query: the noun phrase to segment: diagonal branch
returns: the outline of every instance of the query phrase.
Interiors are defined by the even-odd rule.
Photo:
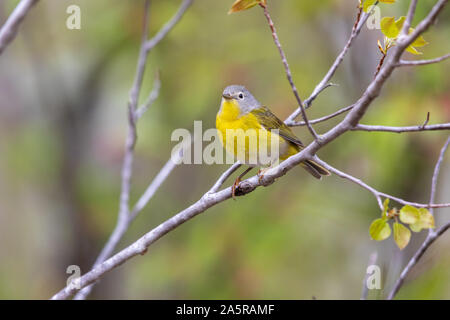
[[[400,61],[397,65],[398,67],[409,66],[416,66],[427,65],[431,64],[438,63],[447,59],[450,58],[450,54],[446,54],[446,55],[436,58],[427,60],[410,60],[412,61],[406,60],[400,60]]]
[[[419,208],[437,208],[450,207],[450,203],[435,204],[433,203],[423,204],[425,203],[418,203],[404,200],[400,198],[381,192],[370,186],[361,180],[337,169],[315,156],[313,159],[318,163],[327,169],[331,172],[337,175],[342,178],[349,180],[357,184],[363,188],[369,191],[374,195],[381,210],[383,210],[383,204],[381,200],[382,197],[391,199],[401,204],[406,205],[410,205]]]
[[[14,10],[9,17],[3,26],[0,30],[0,56],[5,49],[13,40],[17,34],[19,29],[20,24],[21,24],[25,17],[32,7],[34,5],[39,1],[37,0],[21,0],[21,1]]]
[[[415,14],[416,9],[418,1],[419,0],[411,0],[407,15],[401,31],[401,32],[403,35],[407,35],[411,26],[412,21]]]
[[[161,82],[159,74],[159,72],[156,72],[155,79],[154,78],[153,88],[148,96],[148,97],[144,104],[137,109],[135,113],[135,117],[136,119],[140,119],[144,114],[153,104],[157,99],[159,96],[159,94],[161,86]]]
[[[342,114],[352,109],[354,105],[350,105],[350,106],[345,107],[333,113],[323,117],[311,120],[310,119],[310,124],[315,124],[329,120]],[[291,126],[304,126],[306,122],[302,121],[297,122],[293,121],[293,122],[287,120],[286,122],[285,120],[286,125]]]
[[[158,173],[149,185],[145,191],[139,199],[133,208],[130,213],[129,220],[133,221],[137,216],[145,207],[159,188],[173,170],[178,164],[179,160],[183,158],[184,149],[181,149],[175,157],[171,157],[166,163],[163,167]]]
[[[412,126],[396,127],[390,126],[372,125],[368,125],[358,124],[350,130],[355,131],[378,132],[391,132],[395,133],[414,132],[430,131],[443,130],[450,130],[450,123],[443,123],[445,124],[424,125]]]
[[[180,20],[194,0],[184,0],[179,9],[168,23],[164,25],[158,33],[148,41],[149,12],[150,0],[146,0],[145,5],[143,31],[135,78],[130,93],[128,105],[128,132],[125,145],[125,151],[121,174],[122,178],[118,217],[116,225],[109,239],[94,263],[94,267],[102,263],[112,254],[131,223],[145,206],[152,197],[156,191],[176,166],[176,159],[170,159],[158,174],[149,186],[131,212],[129,202],[131,187],[131,180],[133,168],[134,151],[137,138],[137,130],[136,123],[158,96],[160,87],[160,83],[158,74],[155,80],[153,89],[144,105],[138,109],[138,102],[143,80],[146,65],[149,53],[173,28]],[[90,285],[82,290],[76,295],[75,299],[85,299],[91,292],[93,285]],[[182,150],[180,150],[179,156],[182,156]]]
[[[192,4],[194,0],[183,0],[178,10],[175,14],[159,31],[156,35],[146,42],[145,46],[145,50],[148,51],[152,50],[160,41],[164,39],[167,35],[175,26],[181,19],[185,13],[189,8]]]
[[[430,230],[429,234],[421,246],[416,252],[402,271],[394,286],[386,299],[392,300],[398,292],[402,286],[407,276],[412,269],[418,262],[426,251],[436,239],[442,235],[446,230],[450,228],[450,222],[446,223],[446,224],[435,231]],[[431,191],[430,200],[430,204],[434,203],[435,193],[437,184],[437,180],[445,153],[450,143],[450,135],[445,144],[441,150],[439,158],[435,167],[434,174],[433,174]],[[432,208],[430,210],[432,213]]]
[[[445,154],[445,153],[449,146],[450,142],[450,135],[442,148],[437,162],[434,171],[433,175],[432,180],[430,195],[430,204],[436,203],[435,202],[436,190],[437,186],[437,182],[441,167]],[[430,211],[433,215],[433,208],[431,208]]]
[[[312,135],[315,140],[318,141],[319,137],[309,122],[306,114],[305,107],[300,97],[297,89],[293,81],[292,74],[289,66],[287,60],[286,56],[282,48],[272,19],[269,12],[266,4],[260,2],[260,6],[264,9],[264,14],[268,22],[270,28],[272,32],[272,36],[276,46],[277,46],[285,71],[288,80],[298,104],[303,119],[308,129]]]
[[[125,232],[128,228],[130,223],[129,216],[129,201],[131,189],[131,180],[133,168],[134,150],[137,138],[136,118],[135,114],[143,79],[148,53],[145,49],[145,45],[148,35],[149,16],[150,0],[146,0],[145,4],[144,13],[143,31],[136,72],[132,87],[129,94],[128,111],[128,131],[125,144],[125,149],[121,175],[121,189],[118,216],[116,226],[106,244],[94,263],[94,267],[104,261],[112,253]],[[85,299],[91,292],[93,286],[89,286],[81,291],[75,298],[78,300]]]

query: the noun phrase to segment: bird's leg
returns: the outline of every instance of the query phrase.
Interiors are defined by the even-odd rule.
[[[249,167],[240,175],[237,178],[232,186],[232,197],[235,201],[236,200],[235,196],[235,192],[238,187],[241,180],[249,171],[253,169],[253,167]]]
[[[257,174],[258,178],[258,181],[260,185],[264,176],[264,174],[269,168],[270,170],[270,167],[268,168],[259,169]]]

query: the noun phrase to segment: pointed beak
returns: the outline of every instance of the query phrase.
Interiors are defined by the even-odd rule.
[[[222,94],[223,98],[228,99],[226,100],[232,99],[232,96],[231,95],[227,93],[224,93]]]

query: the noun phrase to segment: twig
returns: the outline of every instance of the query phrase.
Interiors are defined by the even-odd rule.
[[[383,52],[382,55],[382,56],[377,66],[376,70],[374,74],[374,77],[376,77],[380,71],[382,66],[383,66],[384,61],[387,55],[387,52]]]
[[[380,132],[391,132],[395,133],[414,132],[428,131],[443,130],[450,130],[450,123],[445,123],[443,124],[425,125],[398,127],[391,126],[371,125],[367,125],[359,124],[350,129],[353,131]]]
[[[423,255],[433,242],[448,229],[450,228],[450,222],[449,222],[443,226],[436,231],[430,230],[425,240],[422,244],[418,251],[416,252],[402,271],[394,286],[389,294],[387,298],[389,300],[393,299],[399,290],[402,286],[408,274],[411,270],[418,262]],[[435,196],[437,181],[439,174],[442,162],[446,151],[449,146],[450,142],[450,135],[442,148],[440,154],[439,158],[436,164],[432,179],[430,199],[430,205],[433,204],[435,200]],[[430,212],[434,213],[433,212],[433,208],[430,206]]]
[[[146,51],[150,51],[152,49],[162,40],[166,37],[166,36],[175,26],[181,19],[187,10],[192,4],[194,0],[183,0],[183,1],[175,15],[164,25],[156,35],[146,42],[145,47]]]
[[[434,171],[433,175],[432,180],[430,195],[430,205],[435,203],[436,190],[438,177],[445,154],[445,153],[449,146],[450,142],[450,135],[442,148],[437,162]],[[430,211],[433,215],[433,208],[430,208]],[[430,231],[432,231],[431,228]]]
[[[160,76],[159,75],[159,71],[156,73],[153,85],[153,88],[150,93],[145,103],[136,110],[135,115],[135,119],[140,119],[143,115],[153,104],[157,99],[158,98],[161,86]]]
[[[313,158],[317,163],[321,165],[331,172],[342,178],[349,180],[357,184],[372,193],[376,199],[378,204],[378,205],[382,211],[383,209],[383,203],[380,194],[380,192],[375,189],[362,181],[361,180],[343,172],[333,167],[327,163],[321,160],[317,157]]]
[[[0,56],[6,47],[10,44],[17,34],[20,25],[23,20],[34,4],[35,5],[39,0],[22,0],[17,6],[11,14],[3,26],[0,30]]]
[[[411,270],[418,262],[426,251],[437,238],[441,236],[444,232],[450,228],[450,222],[449,222],[443,226],[433,233],[433,235],[427,237],[418,250],[409,261],[403,270],[394,286],[394,287],[387,297],[388,300],[392,300],[398,292],[402,286],[408,274]]]
[[[418,0],[413,0],[410,2],[410,6],[404,23],[401,32],[404,36],[408,34],[410,29],[413,18],[416,10]]]
[[[404,205],[411,205],[418,208],[439,208],[450,207],[450,203],[434,204],[429,203],[427,204],[408,201],[402,199],[379,191],[357,178],[352,176],[337,169],[315,156],[313,159],[318,163],[323,166],[328,170],[333,173],[341,177],[351,181],[357,184],[372,193],[376,199],[379,207],[383,211],[383,205],[381,197],[388,198],[397,202]]]
[[[427,112],[426,120],[425,121],[422,125],[421,128],[424,129],[429,122],[430,118],[430,112]]]
[[[374,8],[368,14],[363,14],[362,20],[361,17],[362,6],[358,12],[356,20],[349,38],[346,44],[342,50],[336,58],[334,62],[326,74],[323,78],[315,88],[310,96],[305,101],[305,105],[307,109],[311,106],[311,102],[322,92],[329,82],[342,62],[346,54],[352,45],[354,41],[359,34],[363,26],[372,13]],[[300,109],[298,109],[288,117],[287,121],[293,122],[297,118],[300,113]],[[378,1],[374,5],[374,7],[377,5]]]
[[[212,193],[216,193],[219,189],[230,176],[241,166],[241,162],[237,162],[235,163],[223,173],[213,186],[208,192],[214,194]]]
[[[410,60],[412,61],[406,60],[400,60],[400,61],[397,65],[397,67],[410,66],[416,66],[427,65],[441,62],[449,58],[450,58],[450,54],[446,54],[446,55],[437,58],[426,60]]]
[[[288,64],[286,56],[282,48],[272,19],[269,12],[266,4],[260,2],[260,6],[263,8],[264,14],[268,22],[270,28],[272,32],[272,36],[276,46],[278,49],[285,71],[286,75],[295,97],[299,106],[302,117],[308,129],[316,141],[320,140],[319,139],[318,135],[310,124],[307,117],[304,105],[300,97],[297,89],[293,81],[292,74]]]
[[[169,175],[178,164],[178,160],[182,158],[185,150],[181,149],[178,154],[177,158],[170,158],[158,173],[149,185],[146,190],[139,199],[133,208],[130,213],[130,218],[129,216],[130,221],[134,220],[136,217],[145,207],[156,192],[164,181],[166,180]]]
[[[316,93],[317,94],[312,95],[306,99],[304,103],[305,105],[305,109],[307,109],[311,106],[313,101],[317,98],[320,93],[321,93],[326,89],[333,86],[338,86],[338,84],[332,83],[331,82],[326,84],[325,85],[320,87]]]
[[[350,105],[335,112],[326,116],[319,118],[311,120],[310,119],[310,124],[315,124],[326,121],[344,113],[352,109],[354,105]],[[306,123],[302,121],[298,122],[295,122],[285,121],[286,125],[291,126],[304,126],[305,124]]]

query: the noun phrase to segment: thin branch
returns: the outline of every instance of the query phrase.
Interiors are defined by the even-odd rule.
[[[260,3],[260,6],[264,9],[264,14],[268,22],[270,28],[272,32],[272,36],[276,46],[278,49],[285,71],[288,80],[298,104],[304,122],[315,140],[318,141],[319,137],[309,122],[306,114],[305,107],[300,97],[297,89],[293,81],[292,74],[289,66],[287,60],[286,56],[282,48],[272,19],[269,12],[266,4]]]
[[[7,46],[11,43],[18,33],[19,27],[22,22],[27,14],[30,10],[39,0],[22,0],[16,7],[0,30],[0,56]]]
[[[121,191],[120,195],[118,216],[116,226],[106,244],[97,258],[93,267],[101,263],[111,255],[121,238],[128,228],[130,222],[129,217],[130,212],[129,205],[129,201],[131,189],[131,180],[133,168],[134,150],[137,138],[136,119],[135,113],[137,106],[147,59],[148,53],[145,48],[145,44],[148,36],[149,16],[150,0],[146,0],[144,8],[144,15],[143,30],[141,44],[135,77],[129,94],[128,111],[128,131],[126,139],[124,156],[121,173]],[[80,300],[85,299],[91,292],[93,286],[89,286],[78,293],[75,299]]]
[[[427,236],[427,237],[418,250],[413,256],[405,267],[402,271],[394,286],[386,299],[392,300],[398,292],[402,286],[408,274],[417,263],[426,251],[437,238],[450,228],[450,222],[449,222],[435,232],[430,229],[430,231]],[[430,199],[430,205],[434,203],[437,183],[437,181],[445,153],[450,143],[450,135],[442,148],[437,162],[433,173],[431,190]],[[430,208],[430,212],[434,212],[431,206]]]
[[[393,50],[392,55],[376,77],[369,85],[352,109],[341,122],[321,136],[320,144],[316,139],[301,151],[282,162],[278,166],[268,169],[262,177],[254,176],[241,182],[239,186],[239,195],[248,194],[260,186],[267,186],[307,159],[313,159],[313,155],[320,149],[357,125],[373,101],[379,94],[383,86],[392,73],[406,47],[411,43],[431,25],[448,0],[439,0],[427,16],[417,27],[414,32],[406,36]],[[150,245],[172,230],[213,206],[231,198],[231,186],[215,193],[207,192],[194,204],[178,213],[147,233],[139,239],[104,262],[98,265],[78,279],[81,288],[97,281],[106,273],[122,264],[136,255],[145,253]],[[418,204],[410,202],[379,192],[379,197],[388,197],[401,203],[410,204],[417,207],[439,207],[450,206],[450,204]],[[53,299],[67,299],[80,289],[74,286],[68,286],[53,296]]]
[[[410,2],[410,6],[404,23],[401,32],[403,35],[407,35],[411,26],[412,21],[416,10],[418,0],[413,0]]]
[[[354,41],[360,33],[361,30],[367,20],[373,12],[375,7],[378,3],[378,0],[372,9],[369,13],[362,14],[362,6],[359,8],[357,16],[354,24],[349,38],[346,44],[342,50],[336,58],[334,62],[326,74],[320,82],[316,86],[311,95],[305,101],[305,105],[306,109],[310,107],[312,103],[321,92],[327,87],[329,82],[342,62],[345,56],[352,45]],[[297,118],[301,111],[298,108],[294,113],[289,116],[287,120],[289,122],[293,122]]]
[[[397,65],[397,67],[410,66],[416,66],[427,65],[441,62],[449,58],[450,58],[450,54],[446,54],[446,55],[434,59],[422,60],[410,60],[412,61],[406,60],[400,60],[400,61]]]
[[[187,9],[192,4],[193,0],[184,0],[179,9],[168,23],[164,25],[156,35],[152,39],[148,40],[149,14],[150,0],[146,0],[145,5],[143,29],[141,44],[135,78],[130,93],[128,105],[128,132],[125,145],[125,151],[121,175],[122,179],[118,218],[115,228],[102,251],[95,261],[93,268],[104,262],[113,252],[131,223],[145,206],[176,165],[173,161],[175,159],[170,159],[157,175],[139,200],[135,207],[130,211],[129,201],[131,188],[131,180],[133,168],[134,150],[137,138],[137,133],[136,122],[146,111],[158,96],[160,85],[159,76],[155,79],[154,86],[145,104],[137,110],[138,102],[148,57],[151,49],[163,39],[182,17]],[[75,298],[79,300],[84,299],[89,295],[93,287],[93,283],[79,292]]]
[[[404,205],[411,205],[418,208],[437,208],[450,207],[450,203],[433,204],[429,203],[427,204],[408,201],[402,199],[379,191],[359,179],[341,171],[333,167],[327,163],[319,159],[318,157],[314,156],[313,159],[318,163],[324,167],[331,172],[343,178],[351,181],[357,184],[372,193],[376,199],[379,207],[383,211],[383,205],[381,197],[388,198],[397,202]]]
[[[374,77],[376,77],[380,71],[386,58],[387,54],[387,52],[382,52],[382,56],[376,68],[376,70],[374,74]]]
[[[213,186],[208,192],[211,193],[216,193],[228,178],[241,166],[241,162],[237,162],[235,163],[223,173]]]
[[[131,211],[129,218],[130,222],[134,220],[137,216],[145,207],[156,192],[169,175],[178,164],[180,159],[183,157],[185,150],[182,149],[178,152],[176,157],[171,157],[166,163],[149,185],[146,190],[139,199]]]
[[[311,106],[313,101],[317,98],[320,93],[321,93],[326,89],[333,86],[338,86],[338,84],[333,83],[329,82],[331,83],[327,83],[316,90],[319,90],[313,95],[312,95],[306,99],[304,103],[305,105],[305,109],[307,109]]]
[[[163,40],[166,36],[175,26],[181,19],[187,10],[192,4],[194,0],[183,0],[183,1],[175,15],[162,27],[156,35],[146,42],[145,47],[146,51],[150,51],[151,50],[162,40]]]
[[[395,284],[392,290],[389,294],[387,298],[388,300],[392,300],[398,292],[402,286],[408,274],[411,270],[418,262],[426,251],[437,238],[441,236],[444,232],[450,228],[450,222],[449,222],[440,228],[430,236],[428,236],[419,249],[413,256],[403,270],[399,278]]]
[[[379,207],[382,211],[383,209],[383,203],[380,194],[381,193],[361,180],[343,172],[333,167],[327,163],[321,160],[317,157],[313,159],[319,164],[324,167],[331,172],[342,178],[346,179],[352,182],[357,184],[372,193],[376,199]]]
[[[134,153],[134,149],[137,139],[136,118],[135,114],[141,89],[148,55],[145,45],[148,36],[149,14],[150,0],[146,0],[145,5],[143,29],[143,33],[136,72],[133,84],[129,94],[128,111],[128,132],[125,145],[125,151],[122,169],[122,179],[120,199],[119,210],[119,221],[124,221],[128,219],[129,213],[129,201],[131,185],[131,181]]]
[[[344,113],[352,109],[354,105],[350,105],[350,106],[345,107],[333,113],[323,117],[315,119],[309,121],[311,125],[312,124],[315,124],[326,121]],[[302,121],[298,122],[292,121],[294,122],[286,121],[285,120],[286,125],[291,126],[304,126],[305,124],[306,123]]]
[[[434,171],[433,175],[432,180],[430,195],[430,204],[434,204],[435,202],[436,191],[438,178],[441,167],[445,154],[445,153],[449,146],[450,142],[450,135],[442,148],[437,162]],[[433,215],[433,208],[431,208],[430,211]]]
[[[425,128],[429,122],[430,118],[430,112],[427,112],[426,120],[424,122],[421,127],[421,128]]]
[[[353,131],[380,132],[390,132],[394,133],[415,132],[429,131],[444,130],[450,130],[450,123],[445,123],[443,124],[425,125],[398,127],[391,126],[371,125],[367,125],[359,124],[350,129]]]

